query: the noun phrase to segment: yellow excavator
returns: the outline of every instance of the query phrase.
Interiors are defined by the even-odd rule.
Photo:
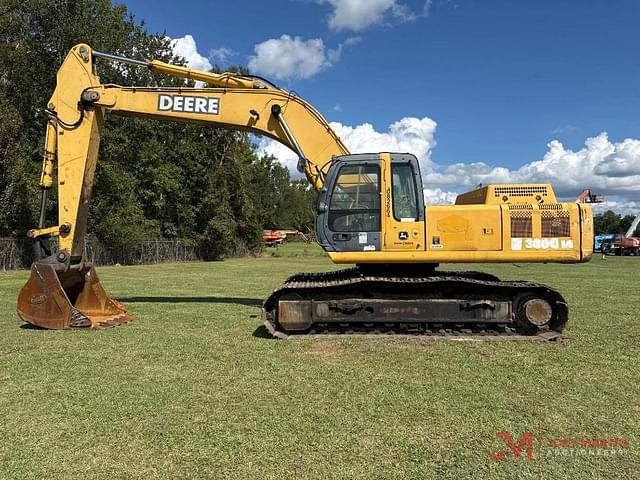
[[[299,157],[298,168],[318,192],[316,239],[335,264],[356,264],[351,268],[325,273],[303,273],[292,276],[265,300],[262,315],[267,329],[276,337],[313,332],[460,332],[467,334],[492,332],[535,335],[558,334],[568,320],[567,304],[558,292],[542,284],[523,281],[500,281],[497,277],[479,272],[435,270],[439,263],[588,262],[592,254],[593,222],[589,205],[558,202],[550,184],[512,184],[488,185],[458,196],[455,205],[425,206],[420,168],[416,157],[409,153],[351,153],[319,112],[301,98],[258,76],[209,73],[157,61],[140,61],[100,52],[82,43],[71,50],[57,73],[57,86],[46,109],[48,117],[42,175],[42,208],[38,227],[27,233],[39,246],[46,237],[58,237],[58,250],[52,253],[41,247],[40,259],[33,262],[30,278],[18,296],[18,314],[24,321],[40,327],[56,329],[102,328],[127,322],[133,319],[124,306],[107,295],[85,253],[85,233],[104,115],[114,114],[231,128],[269,137],[291,148]],[[204,83],[207,87],[151,87],[102,84],[96,72],[97,62],[126,62],[155,72]],[[52,187],[57,176],[58,218],[53,226],[46,226],[47,191]]]

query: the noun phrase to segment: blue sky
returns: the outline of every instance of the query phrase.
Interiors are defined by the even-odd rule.
[[[330,120],[353,128],[369,122],[374,133],[388,134],[390,126],[404,118],[432,119],[438,127],[419,127],[408,134],[425,135],[426,152],[422,152],[426,186],[442,192],[460,191],[477,181],[542,181],[551,179],[566,197],[583,187],[592,187],[633,208],[640,197],[640,143],[633,139],[640,138],[640,0],[593,1],[565,0],[529,1],[419,0],[277,0],[265,2],[148,1],[130,0],[125,2],[138,19],[144,19],[150,31],[162,31],[175,40],[191,34],[199,55],[224,67],[230,64],[249,64],[287,89],[293,89],[317,107]],[[303,59],[278,69],[268,59],[286,60],[300,46]],[[316,63],[304,65],[311,53],[322,56]],[[360,146],[366,139],[350,140]],[[220,48],[231,54],[220,57]],[[400,141],[400,147],[414,144]]]

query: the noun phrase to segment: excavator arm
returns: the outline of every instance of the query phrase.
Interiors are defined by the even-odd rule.
[[[94,326],[129,320],[123,307],[110,299],[102,289],[92,266],[85,263],[84,246],[87,221],[99,146],[106,114],[112,114],[166,120],[229,128],[270,137],[293,150],[299,157],[298,169],[317,190],[321,189],[333,157],[348,154],[348,150],[319,112],[301,98],[277,87],[264,79],[225,72],[221,74],[203,72],[154,60],[149,62],[129,59],[94,51],[86,44],[73,47],[58,71],[56,88],[47,106],[48,119],[41,181],[42,193],[41,213],[38,228],[29,231],[28,236],[34,239],[57,235],[59,248],[56,254],[33,264],[32,278],[20,295],[17,312],[28,322],[47,327]],[[108,61],[124,62],[148,68],[153,72],[206,83],[209,87],[144,88],[102,84],[96,72],[96,60],[101,58]],[[57,171],[58,205],[58,225],[45,227],[47,192],[54,184],[54,171]],[[60,288],[56,283],[56,275],[60,281]]]

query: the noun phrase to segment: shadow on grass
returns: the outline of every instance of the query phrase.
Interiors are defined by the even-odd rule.
[[[49,330],[42,327],[35,325],[27,323],[24,323],[20,325],[19,328],[25,330],[29,330],[44,331]]]
[[[255,307],[261,307],[263,303],[263,299],[248,298],[226,297],[203,296],[199,297],[177,296],[173,297],[165,296],[135,296],[133,297],[121,297],[116,299],[120,302],[127,303],[209,303],[230,304],[234,304]]]
[[[272,336],[264,325],[259,325],[253,333],[252,336],[256,338],[275,340],[275,337]]]

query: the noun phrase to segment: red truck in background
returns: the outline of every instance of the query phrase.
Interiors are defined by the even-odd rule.
[[[305,243],[310,243],[309,237],[302,232],[297,230],[264,230],[262,238],[265,246],[270,247],[280,245],[284,243],[288,235],[295,235],[301,238]]]
[[[631,255],[640,256],[640,238],[632,236],[640,222],[640,213],[635,218],[630,227],[624,235],[615,235],[611,240],[603,240],[601,244],[601,249],[604,254],[613,254],[618,256],[625,255]]]
[[[619,256],[624,255],[631,255],[640,256],[640,238],[634,237],[628,237],[620,234],[615,236],[612,240],[603,240],[601,246],[602,252],[608,254]]]

